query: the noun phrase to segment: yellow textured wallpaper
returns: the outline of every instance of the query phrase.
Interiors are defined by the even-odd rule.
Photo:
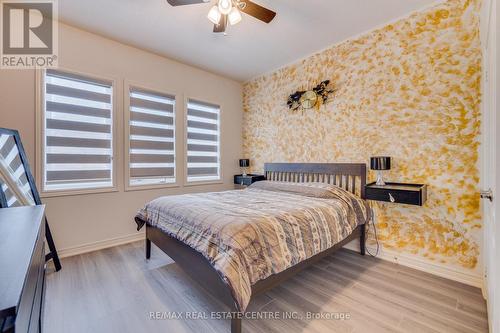
[[[384,175],[389,181],[428,183],[428,200],[424,207],[379,203],[375,205],[380,240],[385,248],[421,255],[431,260],[470,269],[476,268],[478,263],[481,216],[478,193],[479,181],[478,156],[479,152],[481,80],[481,54],[479,34],[480,0],[450,0],[352,40],[345,41],[299,62],[248,82],[244,86],[244,125],[243,136],[245,157],[251,158],[253,171],[262,171],[264,162],[368,162],[370,156],[386,154],[393,158],[393,169]],[[333,101],[317,109],[294,112],[288,110],[286,103],[288,95],[298,90],[308,89],[329,78],[337,89]],[[376,176],[370,171],[370,180]]]

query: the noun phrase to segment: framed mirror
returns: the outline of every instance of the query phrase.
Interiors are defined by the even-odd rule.
[[[38,205],[42,204],[36,185],[35,180],[31,171],[18,131],[4,128],[0,128],[0,208],[6,208],[30,205]],[[45,227],[47,244],[49,248],[49,252],[46,256],[46,261],[53,260],[56,270],[60,270],[61,266],[55,245],[50,230],[47,219],[45,219]]]

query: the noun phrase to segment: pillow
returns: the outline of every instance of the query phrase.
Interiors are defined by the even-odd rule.
[[[329,199],[339,198],[339,196],[345,196],[347,193],[352,195],[351,193],[335,185],[331,184],[316,182],[306,182],[302,183],[271,181],[258,181],[249,186],[249,188],[265,190],[271,191],[286,192],[306,196],[318,198]]]
[[[347,204],[351,211],[353,211],[359,218],[360,223],[368,223],[371,215],[368,202],[356,195],[338,186],[331,184],[315,182],[296,183],[292,182],[264,181],[258,181],[249,186],[248,190],[255,189],[288,193],[322,199],[332,199],[339,200]]]

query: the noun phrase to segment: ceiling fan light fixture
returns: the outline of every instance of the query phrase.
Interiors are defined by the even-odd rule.
[[[222,15],[217,5],[214,5],[210,10],[207,16],[210,21],[215,24],[218,24],[220,20]]]
[[[227,15],[231,12],[232,6],[232,1],[230,0],[219,0],[218,4],[218,8],[221,14],[226,15]]]
[[[228,16],[228,20],[231,25],[234,25],[238,23],[242,20],[242,17],[240,11],[235,7],[233,7],[230,12]]]

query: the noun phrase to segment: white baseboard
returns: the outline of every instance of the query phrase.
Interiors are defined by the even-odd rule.
[[[460,269],[439,264],[430,261],[416,255],[401,253],[385,249],[384,250],[381,245],[377,258],[378,258],[425,272],[445,278],[483,289],[483,277],[479,274]],[[359,251],[359,243],[355,241],[348,244],[344,247],[351,250]],[[375,253],[377,247],[369,246],[367,244],[367,248],[371,253]]]
[[[381,259],[412,268],[432,274],[455,281],[483,289],[483,276],[455,268],[442,265],[428,261],[418,256],[401,253],[381,248],[377,257]],[[60,258],[68,257],[94,251],[125,244],[137,241],[144,240],[145,236],[143,232],[91,243],[59,250],[58,253]],[[343,247],[352,250],[359,251],[359,244],[356,240]],[[371,253],[375,253],[376,248],[372,246],[366,246]]]
[[[145,239],[144,232],[140,232],[125,236],[118,237],[100,241],[85,244],[73,247],[66,248],[58,250],[59,257],[61,258],[73,256],[85,253],[99,250],[107,248],[125,244]]]

